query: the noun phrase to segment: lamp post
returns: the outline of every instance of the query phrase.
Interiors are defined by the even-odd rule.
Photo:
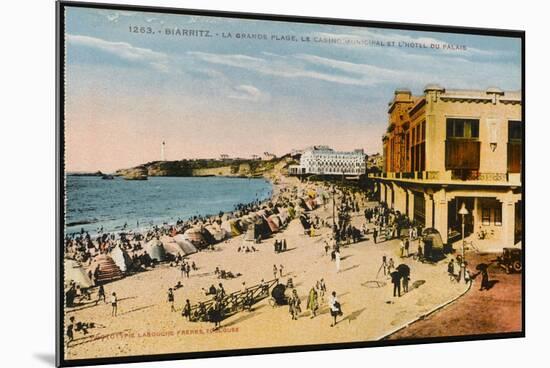
[[[463,201],[460,209],[458,213],[462,216],[462,249],[461,251],[462,265],[463,263],[465,268],[465,238],[464,240],[465,234],[465,216],[469,213],[466,207],[464,202]]]
[[[332,228],[333,238],[336,239],[336,232],[335,213],[335,202],[336,190],[335,185],[333,185],[332,192],[332,212],[333,224]]]

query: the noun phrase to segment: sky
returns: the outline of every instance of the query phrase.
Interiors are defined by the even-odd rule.
[[[437,83],[448,89],[486,89],[494,86],[506,90],[519,90],[521,86],[521,40],[513,38],[386,29],[237,19],[66,7],[65,18],[65,159],[67,171],[112,171],[161,159],[161,143],[166,141],[165,156],[167,160],[202,158],[217,158],[223,153],[235,158],[270,152],[280,155],[313,145],[328,145],[337,150],[364,148],[368,154],[381,152],[381,138],[387,126],[387,108],[396,88],[407,88],[419,96],[427,84]]]

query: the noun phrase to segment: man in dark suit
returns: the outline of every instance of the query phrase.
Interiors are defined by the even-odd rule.
[[[394,286],[393,291],[393,296],[395,297],[397,293],[398,298],[399,296],[400,298],[401,288],[401,276],[399,272],[395,271],[394,271],[390,274],[392,282]]]

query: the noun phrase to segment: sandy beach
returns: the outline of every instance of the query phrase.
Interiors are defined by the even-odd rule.
[[[338,274],[329,254],[325,255],[325,240],[330,234],[330,227],[324,227],[312,237],[305,235],[299,220],[294,218],[285,229],[256,246],[259,251],[247,253],[237,252],[237,248],[244,243],[244,234],[216,245],[215,250],[199,252],[188,257],[188,261],[196,263],[198,270],[191,272],[189,279],[182,275],[178,267],[162,264],[151,270],[129,276],[105,285],[106,296],[116,291],[119,300],[117,317],[111,317],[111,304],[93,302],[66,309],[66,323],[72,315],[78,321],[96,324],[86,335],[79,332],[66,350],[66,359],[75,359],[249,348],[377,340],[394,330],[463,293],[468,285],[449,282],[444,262],[435,265],[419,263],[411,257],[400,259],[398,239],[375,244],[370,234],[366,240],[341,248],[341,268]],[[282,283],[291,277],[302,302],[302,312],[298,320],[292,320],[287,306],[272,307],[266,298],[254,305],[251,311],[241,311],[222,321],[221,328],[213,332],[213,324],[204,322],[190,322],[180,315],[186,298],[193,304],[209,299],[202,289],[222,282],[228,294],[273,278],[273,265],[284,266]],[[321,277],[325,280],[328,294],[335,290],[342,305],[343,315],[336,326],[332,327],[326,294],[319,313],[314,319],[306,308],[306,295]],[[398,298],[393,296],[393,285],[380,269],[381,260],[384,255],[395,260],[395,264],[406,263],[412,268],[409,292]],[[184,285],[174,292],[177,311],[173,313],[167,300],[167,290],[179,281]],[[243,275],[233,279],[221,280],[213,273],[216,267]],[[273,240],[285,238],[289,247],[286,252],[274,253]],[[328,205],[311,212],[331,222],[332,207]],[[360,211],[352,214],[352,224],[358,227],[365,223],[362,205]],[[284,181],[275,186],[274,195],[291,183]],[[166,236],[160,240],[167,242],[172,240]],[[292,185],[304,186],[293,180]],[[410,249],[417,249],[415,241]],[[376,206],[373,201],[365,206]]]

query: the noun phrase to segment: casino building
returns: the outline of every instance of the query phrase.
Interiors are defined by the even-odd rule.
[[[335,151],[327,146],[313,146],[303,151],[300,158],[300,165],[291,165],[289,168],[289,174],[294,175],[308,175],[312,174],[319,175],[334,175],[357,176],[365,174],[366,170],[365,155],[363,149],[358,149],[348,152]]]
[[[451,243],[461,239],[462,216],[458,212],[463,204],[469,213],[465,217],[465,235],[477,240],[491,240],[500,247],[512,246],[522,239],[522,174],[523,132],[521,93],[505,91],[495,88],[484,90],[449,90],[437,85],[428,85],[421,96],[413,96],[409,90],[402,89],[396,90],[388,109],[389,119],[386,133],[383,137],[383,173],[370,175],[375,181],[381,201],[425,226],[437,229],[445,243]]]

